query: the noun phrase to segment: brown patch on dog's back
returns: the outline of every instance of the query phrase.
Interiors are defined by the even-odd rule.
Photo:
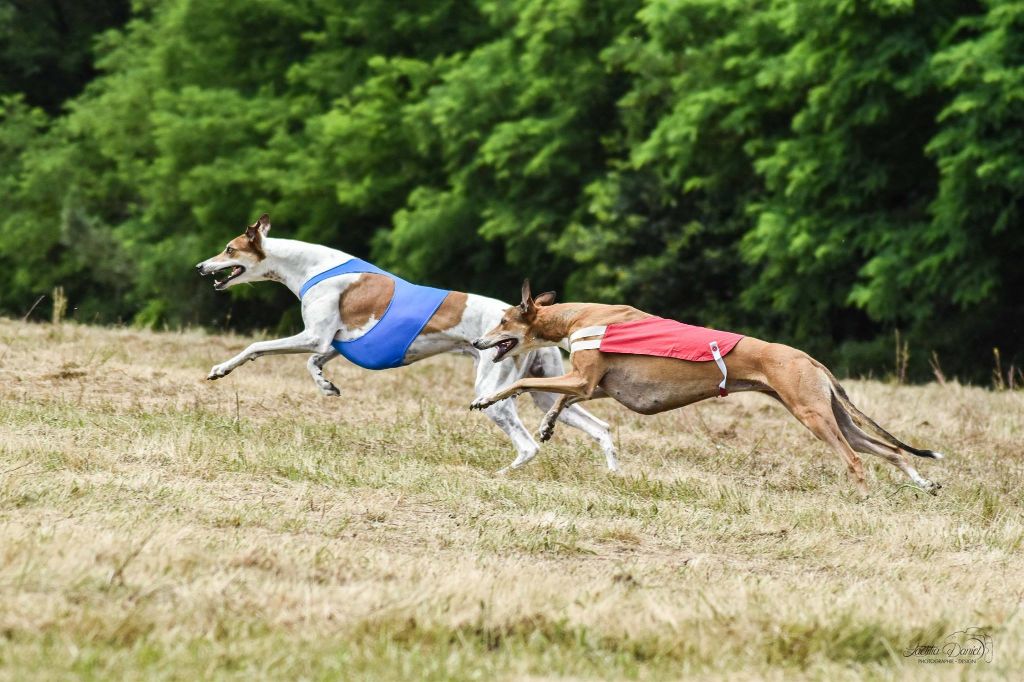
[[[356,329],[365,325],[372,318],[380,320],[388,308],[394,292],[394,281],[389,277],[377,274],[365,273],[343,291],[339,300],[339,310],[342,322],[347,329]]]
[[[362,327],[368,323],[371,318],[380,320],[386,312],[394,293],[394,281],[387,276],[369,273],[365,273],[345,289],[339,300],[339,310],[343,325],[350,330]],[[442,332],[458,325],[461,321],[468,302],[468,294],[451,290],[422,330],[422,334]]]
[[[422,330],[422,334],[441,332],[452,328],[460,323],[467,305],[468,296],[465,292],[450,291],[440,306]]]

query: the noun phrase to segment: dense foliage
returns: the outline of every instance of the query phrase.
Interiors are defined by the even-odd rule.
[[[425,283],[511,298],[524,274],[569,298],[626,302],[687,321],[733,328],[799,344],[848,372],[891,372],[893,330],[909,342],[912,372],[922,377],[934,350],[948,373],[979,377],[991,371],[993,347],[1000,346],[1004,365],[1023,363],[1024,152],[1024,1],[830,0],[823,2],[727,0],[437,0],[339,3],[328,0],[157,0],[68,2],[28,3],[0,0],[0,197],[0,313],[21,314],[56,285],[64,286],[78,319],[178,325],[295,326],[295,306],[280,286],[242,287],[229,297],[216,295],[190,271],[262,210],[272,213],[275,234],[337,245]],[[88,10],[60,51],[54,15]],[[94,30],[91,54],[80,33]]]

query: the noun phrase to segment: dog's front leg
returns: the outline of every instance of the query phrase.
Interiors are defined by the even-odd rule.
[[[542,419],[538,432],[538,439],[542,442],[546,442],[552,437],[556,421],[563,410],[572,405],[583,400],[580,396],[564,394],[557,398]]]
[[[571,373],[558,377],[549,377],[527,378],[519,380],[502,390],[491,395],[478,398],[471,403],[470,409],[485,409],[496,403],[506,399],[515,397],[524,392],[533,391],[539,391],[562,394],[587,399],[592,389],[591,382],[586,378],[575,373]]]
[[[325,344],[323,339],[315,333],[306,330],[296,335],[280,339],[253,343],[240,353],[227,361],[214,367],[208,375],[207,380],[215,380],[225,376],[243,363],[257,359],[263,355],[308,352],[325,353],[330,347],[330,338]]]
[[[225,376],[243,363],[256,359],[264,355],[295,353],[310,353],[325,354],[332,349],[332,341],[340,326],[340,316],[337,305],[337,292],[326,287],[316,295],[307,296],[302,303],[302,312],[305,328],[302,332],[293,336],[274,340],[255,342],[233,358],[214,367],[208,375],[207,380],[214,380]]]

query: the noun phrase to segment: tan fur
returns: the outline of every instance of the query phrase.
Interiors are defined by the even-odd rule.
[[[339,300],[339,310],[343,324],[350,329],[363,327],[372,319],[380,320],[386,311],[394,294],[394,281],[386,276],[366,272],[344,290]],[[451,291],[424,327],[420,334],[426,334],[442,332],[452,328],[460,323],[466,307],[468,295],[463,292]]]
[[[212,261],[220,261],[232,259],[243,260],[247,256],[253,263],[257,263],[265,259],[265,254],[261,245],[261,239],[258,232],[254,233],[250,230],[236,237],[229,242],[224,251],[209,260]],[[231,249],[235,253],[230,253]],[[255,234],[255,236],[249,236]]]
[[[421,332],[421,334],[439,333],[457,326],[461,321],[467,305],[468,294],[452,290],[447,296]]]
[[[360,276],[355,282],[347,287],[341,295],[339,301],[339,308],[342,322],[347,328],[352,329],[363,327],[371,318],[380,320],[388,308],[394,292],[394,282],[391,278],[384,275],[367,273]]]
[[[745,336],[725,358],[729,370],[727,388],[731,391],[760,391],[780,401],[794,416],[841,457],[860,494],[866,495],[863,465],[854,449],[880,455],[909,474],[908,453],[932,458],[936,454],[905,446],[855,408],[830,372],[823,365],[798,349]],[[715,362],[694,362],[670,358],[579,350],[571,355],[572,371],[561,377],[523,379],[479,403],[478,407],[528,391],[546,391],[564,394],[543,420],[540,431],[543,441],[550,437],[559,410],[570,404],[608,395],[635,412],[646,414],[660,413],[718,395],[718,384],[722,376]],[[523,304],[507,312],[501,323],[478,342],[478,347],[486,347],[503,339],[516,338],[519,352],[561,341],[575,331],[595,325],[605,325],[646,318],[651,315],[630,307],[588,304],[537,305],[525,284]]]

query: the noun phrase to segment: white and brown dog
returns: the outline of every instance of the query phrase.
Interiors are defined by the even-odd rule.
[[[207,378],[212,381],[225,376],[245,362],[270,354],[311,353],[306,367],[323,395],[338,396],[340,390],[323,375],[324,364],[341,354],[347,346],[365,345],[372,354],[378,345],[392,345],[386,330],[403,326],[391,304],[397,290],[424,293],[436,302],[422,317],[422,328],[415,328],[398,348],[392,364],[374,364],[374,368],[409,364],[445,352],[471,355],[476,363],[475,395],[488,395],[525,377],[557,377],[565,372],[560,351],[552,347],[518,354],[513,362],[501,363],[503,351],[478,351],[471,342],[499,322],[509,305],[495,299],[454,291],[446,292],[411,285],[339,250],[294,240],[269,238],[270,220],[265,214],[215,256],[196,265],[200,275],[228,273],[215,281],[214,288],[221,291],[240,283],[270,280],[282,283],[300,298],[304,330],[291,337],[253,343],[236,356],[212,368]],[[486,408],[486,413],[512,440],[518,455],[506,469],[519,468],[535,457],[539,446],[520,420],[513,400]],[[578,406],[559,412],[558,419],[594,438],[602,448],[609,470],[618,471],[615,448],[606,424]],[[543,410],[550,410],[557,397],[550,392],[534,392],[534,402]],[[387,333],[370,344],[362,344],[378,326]],[[357,263],[364,267],[348,267]]]
[[[841,457],[860,494],[867,495],[862,464],[857,452],[875,454],[902,470],[918,487],[933,493],[941,486],[922,477],[911,464],[908,455],[941,460],[941,453],[914,448],[901,442],[857,409],[828,368],[798,349],[749,337],[692,327],[705,337],[704,349],[715,362],[678,359],[676,339],[670,338],[659,347],[652,328],[690,327],[658,318],[628,306],[579,303],[555,304],[553,292],[532,297],[528,281],[523,284],[521,304],[506,311],[499,324],[473,344],[480,350],[499,347],[503,357],[513,359],[520,353],[529,355],[547,347],[570,343],[572,371],[562,376],[525,378],[472,403],[471,409],[490,409],[507,399],[529,391],[562,394],[541,421],[540,440],[549,438],[562,409],[587,400],[609,396],[637,413],[654,414],[673,409],[731,391],[759,391],[779,401],[803,424]],[[628,341],[608,348],[604,342],[617,330],[619,340],[632,333],[648,354],[638,354],[630,350]],[[730,350],[720,352],[715,338],[729,338]],[[724,353],[728,353],[728,372],[725,365]]]

